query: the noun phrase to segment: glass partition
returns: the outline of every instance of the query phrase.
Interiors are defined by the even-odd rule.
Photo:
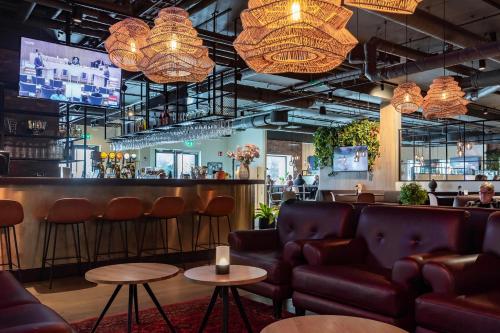
[[[493,121],[461,122],[455,121],[433,126],[424,126],[404,128],[400,130],[400,180],[405,181],[415,180],[419,181],[436,180],[453,180],[457,181],[472,180],[495,180],[499,179],[500,137],[500,122]]]

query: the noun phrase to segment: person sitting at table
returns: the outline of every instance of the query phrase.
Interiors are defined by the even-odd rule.
[[[305,180],[303,178],[302,174],[299,173],[296,178],[293,182],[293,185],[296,186],[302,186],[306,184]]]
[[[287,177],[286,185],[289,187],[292,187],[294,185],[293,182],[293,177],[290,173]]]
[[[315,175],[314,178],[314,180],[312,184],[314,186],[319,186],[319,175]]]
[[[494,185],[489,182],[484,182],[480,187],[479,196],[480,196],[478,200],[472,201],[467,202],[466,207],[471,207],[492,208],[500,208],[500,203],[496,200],[493,197],[495,193]]]
[[[53,93],[50,97],[51,100],[62,101],[66,101],[68,100],[66,96],[63,94],[63,90],[61,89],[57,89],[54,94]]]
[[[104,87],[107,87],[108,85],[110,75],[109,66],[105,65],[103,74],[104,76]]]
[[[315,175],[314,178],[314,180],[312,184],[313,187],[311,188],[309,197],[312,199],[315,199],[319,184],[319,175]]]

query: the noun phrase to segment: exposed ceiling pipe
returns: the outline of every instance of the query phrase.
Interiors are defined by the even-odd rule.
[[[444,60],[447,66],[457,65],[462,63],[480,59],[490,58],[492,56],[500,55],[500,41],[483,44],[465,49],[453,51],[446,53],[444,59],[442,54],[433,56],[416,61],[377,69],[376,58],[376,44],[369,42],[365,44],[365,76],[371,81],[377,81],[388,80],[406,75],[414,74],[439,68],[443,66]]]
[[[430,54],[417,50],[376,37],[372,37],[368,43],[375,43],[377,50],[383,52],[401,57],[404,57],[413,61],[427,58],[431,56],[435,56],[437,54]],[[478,71],[473,68],[462,65],[456,65],[454,66],[448,66],[447,69],[456,73],[468,76],[472,75]]]
[[[491,41],[483,37],[433,15],[421,9],[417,9],[413,15],[399,15],[387,13],[371,11],[367,11],[373,14],[385,18],[401,25],[406,26],[411,29],[432,37],[439,40],[443,40],[443,27],[446,31],[446,41],[449,43],[462,48],[469,48]],[[494,61],[500,61],[500,57],[494,57]]]
[[[467,93],[465,97],[466,99],[470,100],[475,101],[481,98],[494,93],[499,90],[500,90],[500,85],[494,85],[496,86],[491,86],[483,88],[479,90],[475,90]]]
[[[500,84],[500,69],[486,72],[479,72],[472,76],[465,78],[460,79],[460,87],[465,88],[471,87],[476,89],[484,87],[494,86]]]

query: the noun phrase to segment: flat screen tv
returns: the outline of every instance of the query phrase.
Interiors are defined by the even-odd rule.
[[[368,171],[368,153],[367,146],[352,146],[348,147],[338,147],[334,149],[333,164],[333,172],[357,172]]]
[[[19,96],[73,103],[97,107],[116,108],[120,107],[121,70],[112,65],[106,53],[89,50],[52,43],[23,37],[21,43],[19,81]]]

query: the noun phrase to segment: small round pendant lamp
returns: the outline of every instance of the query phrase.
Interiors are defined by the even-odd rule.
[[[406,82],[399,85],[394,91],[393,98],[391,99],[391,103],[398,112],[405,114],[410,114],[417,111],[422,105],[424,100],[421,94],[421,89],[413,82]]]
[[[143,60],[143,55],[141,48],[145,46],[147,36],[150,30],[148,25],[144,22],[138,19],[132,18],[128,18],[115,24],[110,27],[110,35],[105,42],[105,49],[107,50],[111,62],[118,67],[128,71],[135,72],[140,71],[138,64]]]
[[[377,11],[392,13],[397,14],[414,14],[415,10],[418,5],[422,0],[345,0],[344,3],[346,5]]]
[[[214,68],[215,64],[209,57],[208,50],[203,44],[202,40],[198,36],[196,31],[193,27],[188,12],[183,9],[175,7],[169,7],[161,10],[158,16],[155,20],[155,25],[151,30],[149,35],[146,41],[146,45],[140,50],[144,53],[144,57],[139,66],[148,78],[157,83],[186,82],[202,82]]]
[[[470,102],[463,98],[465,94],[452,76],[442,76],[434,79],[424,99],[423,106],[423,114],[426,119],[443,118],[448,118],[465,114],[468,112],[466,105]]]
[[[358,41],[346,28],[346,24],[352,15],[352,11],[342,6],[340,0],[249,0],[248,9],[244,10],[241,15],[243,30],[234,42],[234,46],[238,53],[250,68],[260,73],[282,73],[286,72],[303,73],[321,73],[326,72],[340,65]]]

